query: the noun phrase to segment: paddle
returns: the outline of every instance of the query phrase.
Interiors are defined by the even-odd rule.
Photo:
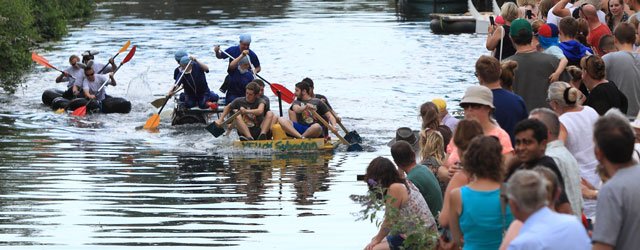
[[[151,105],[155,107],[155,108],[159,108],[164,104],[165,100],[166,97],[161,97],[151,102]],[[173,93],[169,95],[172,96],[184,88],[182,86],[180,87],[174,91],[173,92]]]
[[[333,126],[332,126],[314,110],[311,110],[312,113],[314,117],[318,120],[326,127],[344,144],[348,146],[346,151],[363,151],[363,148],[357,143],[350,143],[337,132]]]
[[[291,104],[295,98],[295,94],[293,93],[284,86],[280,84],[276,83],[271,83],[256,73],[255,74],[256,76],[265,82],[269,85],[274,95],[279,97],[283,100],[289,104]],[[221,51],[233,60],[235,60],[235,58],[222,49]],[[280,94],[277,93],[279,92]]]
[[[360,143],[362,142],[362,138],[360,136],[355,130],[349,132],[341,122],[340,119],[337,119],[337,115],[334,110],[330,109],[329,110],[336,119],[338,124],[342,129],[345,133],[345,134],[344,138],[350,143]]]
[[[109,61],[113,60],[121,53],[127,50],[130,45],[130,40],[128,40],[114,56]],[[108,63],[104,65],[102,69],[101,69],[96,73],[100,74],[105,70],[108,64]],[[135,46],[134,47],[135,49]]]
[[[48,68],[50,68],[60,72],[66,75],[68,75],[68,77],[75,79],[74,77],[63,71],[50,64],[47,59],[39,55],[34,52],[32,52],[32,57],[31,55],[32,60],[39,64]]]
[[[225,125],[232,122],[232,121],[242,112],[238,111],[232,115],[228,118],[221,124],[219,125],[215,123],[217,122],[212,122],[211,124],[207,125],[205,129],[210,132],[213,136],[217,138],[225,132],[224,125]]]
[[[113,71],[114,75],[119,69],[122,65],[130,61],[136,51],[136,46],[134,45],[127,55],[122,61],[118,67]],[[86,109],[93,99],[90,99],[85,105],[79,108],[78,108],[72,112],[72,115],[82,117],[86,115]],[[106,85],[106,84],[110,82],[110,80],[106,80],[101,86],[96,93],[99,93]]]
[[[168,96],[164,97],[164,102],[161,107],[159,111],[155,114],[154,114],[146,121],[144,126],[143,127],[144,129],[151,130],[155,129],[159,126],[160,118],[160,114],[168,102],[168,101],[171,96],[172,95],[166,95]],[[186,72],[186,67],[185,69],[179,77],[175,82],[172,89],[173,90],[181,80]],[[187,65],[191,65],[192,61],[193,60],[190,60]]]

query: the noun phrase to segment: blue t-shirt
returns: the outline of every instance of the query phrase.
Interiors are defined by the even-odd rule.
[[[493,103],[495,107],[494,116],[500,127],[508,133],[511,139],[512,145],[514,145],[514,130],[515,126],[518,122],[527,118],[528,114],[524,101],[520,96],[504,89],[492,89],[493,95]]]
[[[187,96],[194,97],[201,97],[206,94],[210,92],[206,78],[205,73],[209,73],[203,70],[197,62],[192,62],[192,70],[190,74],[185,74],[177,85],[184,85],[184,92]],[[178,66],[174,71],[174,80],[178,79],[182,73]]]
[[[243,74],[237,69],[235,69],[229,72],[228,71],[229,77],[229,84],[227,92],[226,91],[227,96],[244,97],[245,95],[245,89],[249,82],[253,81],[254,77],[252,72],[253,71],[249,70]],[[228,102],[231,100],[227,100]]]
[[[235,58],[239,57],[241,53],[240,47],[236,45],[228,48],[225,51],[230,55]],[[260,67],[260,63],[257,55],[250,49],[249,50],[249,56],[251,63],[254,67]],[[228,57],[225,53],[221,53],[221,57],[224,59]],[[233,59],[229,59],[231,63],[231,61]]]

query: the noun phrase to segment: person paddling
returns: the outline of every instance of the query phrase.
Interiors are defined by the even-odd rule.
[[[254,82],[250,82],[246,88],[246,96],[237,98],[235,100],[225,107],[223,112],[219,119],[215,121],[218,124],[222,124],[224,119],[232,110],[236,110],[242,114],[236,118],[235,123],[241,141],[254,140],[254,139],[263,140],[268,139],[268,135],[271,125],[271,118],[265,120],[265,100],[259,96],[260,90],[260,86]]]
[[[69,63],[71,66],[65,69],[56,79],[56,83],[67,82],[67,90],[63,93],[62,97],[70,100],[76,97],[82,97],[83,91],[81,93],[82,83],[84,76],[84,69],[79,65],[80,59],[77,55],[71,55],[69,58]]]
[[[177,87],[183,84],[184,92],[180,94],[179,99],[181,103],[181,108],[192,108],[197,106],[202,109],[214,108],[217,109],[217,102],[220,97],[209,89],[205,73],[209,73],[209,69],[207,65],[199,61],[193,56],[187,55],[186,51],[181,50],[175,53],[175,58],[179,65],[174,71],[174,80],[177,80]],[[171,91],[174,91],[173,86]]]
[[[299,100],[293,100],[292,109],[295,113],[295,121],[282,117],[279,118],[279,123],[286,133],[296,138],[314,138],[323,136],[323,129],[321,125],[317,123],[319,121],[312,115],[315,111],[321,116],[327,117],[330,125],[335,127],[336,121],[326,104],[321,101],[320,99],[314,98],[310,95],[311,92],[309,83],[303,81],[296,84],[295,90],[296,96]]]

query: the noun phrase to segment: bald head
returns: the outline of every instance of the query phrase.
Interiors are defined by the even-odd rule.
[[[598,21],[597,11],[594,5],[590,4],[587,4],[582,7],[583,16],[584,15],[589,21],[593,20]]]

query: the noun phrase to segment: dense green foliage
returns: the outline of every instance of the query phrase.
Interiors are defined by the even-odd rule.
[[[0,46],[0,86],[11,93],[20,83],[23,72],[31,66],[30,51],[40,42],[59,39],[66,34],[68,22],[74,19],[89,17],[94,7],[94,0],[0,0]]]

